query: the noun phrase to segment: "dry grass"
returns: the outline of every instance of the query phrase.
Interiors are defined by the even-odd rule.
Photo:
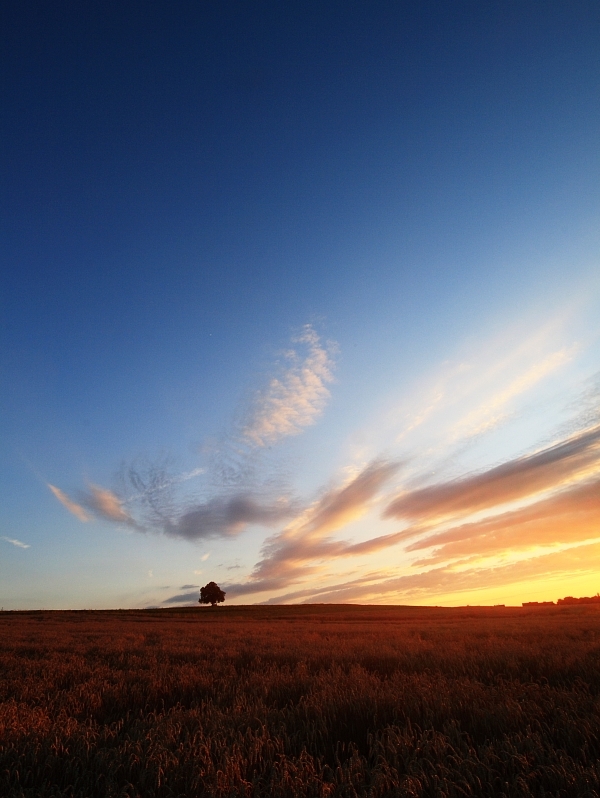
[[[164,798],[182,796],[600,796],[600,606],[590,605],[531,609],[445,609],[331,606],[267,607],[106,612],[0,613],[0,796],[60,796]]]

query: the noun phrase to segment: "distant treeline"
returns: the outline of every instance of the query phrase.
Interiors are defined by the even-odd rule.
[[[569,596],[562,599],[558,599],[557,604],[593,604],[600,603],[600,594],[596,594],[595,596],[589,597],[585,597],[577,598]]]
[[[595,604],[600,603],[600,594],[596,594],[595,596],[578,598],[570,596],[557,600],[556,604],[559,605],[586,604]],[[550,601],[538,602],[523,602],[522,607],[542,606],[555,606],[554,602]]]

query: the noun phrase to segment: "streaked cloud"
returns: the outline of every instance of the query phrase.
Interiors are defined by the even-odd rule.
[[[84,507],[70,499],[65,493],[55,486],[48,483],[48,487],[65,508],[83,522],[88,522],[91,518],[84,508]]]
[[[342,487],[331,490],[301,514],[282,531],[266,541],[262,551],[263,557],[255,567],[247,583],[228,587],[232,595],[262,592],[269,590],[281,589],[300,576],[307,576],[314,572],[319,561],[336,557],[352,555],[368,549],[365,544],[353,544],[333,539],[331,533],[360,518],[369,508],[372,502],[382,488],[398,470],[400,465],[394,462],[374,461]],[[374,550],[381,541],[373,544]]]
[[[600,468],[600,426],[582,432],[533,454],[514,459],[481,473],[407,492],[394,500],[385,510],[384,516],[421,522],[434,520],[439,521],[445,517],[475,513],[498,505],[525,498],[546,490],[558,488],[568,481],[590,475]]]
[[[313,535],[320,535],[339,529],[364,514],[370,502],[386,482],[400,469],[400,463],[377,460],[366,467],[343,488],[329,492],[305,515],[309,516],[302,520],[299,532],[305,536],[307,532]]]
[[[420,566],[457,560],[476,561],[491,556],[509,557],[523,550],[531,551],[537,547],[551,546],[585,541],[600,536],[600,480],[596,479],[560,492],[550,497],[510,512],[505,512],[477,522],[460,525],[422,538],[408,546],[407,552],[433,548],[433,552],[415,565]]]
[[[104,519],[113,522],[126,525],[138,529],[142,528],[124,508],[123,502],[114,492],[96,485],[89,485],[89,492],[85,497],[85,503],[95,514]]]
[[[81,503],[77,503],[70,498],[60,489],[48,483],[48,486],[57,499],[74,515],[82,522],[87,522],[91,520],[90,511],[98,517],[111,522],[125,525],[142,532],[143,528],[124,507],[123,501],[111,490],[95,485],[89,485],[88,490],[82,494]]]
[[[509,325],[499,335],[463,346],[449,359],[438,365],[428,377],[424,375],[408,396],[389,413],[386,424],[401,431],[393,433],[398,443],[406,443],[416,437],[429,448],[440,450],[461,446],[497,429],[519,416],[534,396],[539,396],[543,382],[572,362],[581,349],[575,339],[565,344],[565,326],[573,311],[563,311],[541,326]]]
[[[17,539],[10,538],[3,535],[0,539],[18,548],[27,549],[31,547],[30,544],[27,544]]]
[[[206,468],[199,467],[191,470],[192,471],[182,473],[179,477],[179,481],[184,482],[202,475],[206,472]]]
[[[327,347],[322,345],[319,337],[311,325],[305,325],[301,335],[293,341],[302,350],[293,349],[286,353],[286,367],[280,375],[272,378],[267,388],[257,394],[242,430],[243,439],[258,447],[269,446],[286,437],[299,434],[304,428],[313,424],[322,413],[330,395],[327,384],[333,381],[333,359],[332,346]]]
[[[511,380],[508,385],[502,387],[454,424],[450,432],[451,440],[463,439],[476,436],[493,429],[505,420],[507,415],[507,408],[514,399],[529,391],[542,380],[568,362],[573,356],[573,348],[562,347],[527,368]]]
[[[551,554],[600,540],[600,425],[578,433],[528,455],[513,459],[487,471],[403,494],[387,506],[383,514],[411,523],[398,531],[354,543],[332,538],[331,532],[353,521],[368,507],[399,468],[398,463],[374,462],[343,488],[330,491],[263,546],[263,555],[247,582],[228,586],[230,596],[275,592],[309,581],[326,566],[329,571],[340,558],[373,554],[403,543],[399,551],[402,577],[387,579],[381,569],[338,587],[302,588],[274,597],[271,601],[322,600],[369,600],[399,591],[459,590],[466,584],[464,574],[489,573],[492,569],[525,568],[524,562],[531,562],[530,573],[535,573],[535,561],[541,568]],[[421,560],[413,557],[417,552],[424,552]]]
[[[570,579],[584,575],[595,576],[600,570],[600,541],[592,541],[516,562],[484,567],[474,567],[457,570],[447,565],[427,570],[420,570],[394,578],[380,579],[376,574],[345,582],[319,587],[314,586],[281,595],[270,603],[276,603],[299,600],[327,602],[359,602],[429,604],[435,603],[437,598],[465,593],[475,595],[480,591],[501,588],[507,593],[514,584],[518,596],[517,603],[521,602],[526,585],[539,581]]]

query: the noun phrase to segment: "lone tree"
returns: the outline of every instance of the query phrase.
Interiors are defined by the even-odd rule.
[[[200,594],[199,603],[204,604],[211,604],[213,607],[225,601],[225,592],[221,590],[215,582],[209,582],[208,584],[200,589]]]

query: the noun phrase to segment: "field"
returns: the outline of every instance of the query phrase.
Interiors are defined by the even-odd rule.
[[[312,605],[289,607],[231,607],[136,611],[0,613],[0,792],[1,796],[150,798],[216,796],[600,796],[600,606],[459,609]]]

